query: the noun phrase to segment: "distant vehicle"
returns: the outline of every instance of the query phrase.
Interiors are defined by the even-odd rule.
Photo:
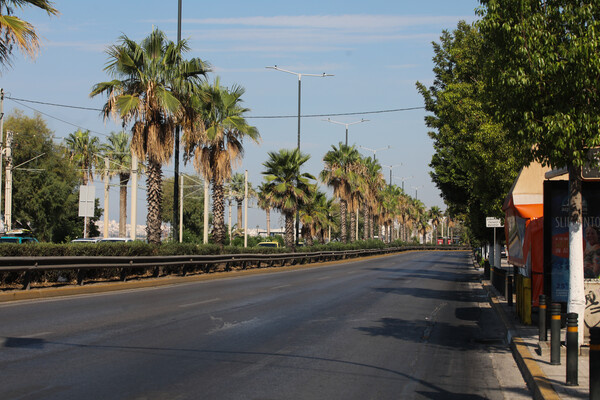
[[[507,250],[506,246],[504,246],[501,251],[501,258],[507,258]]]
[[[279,247],[279,243],[277,242],[261,242],[257,244],[256,247],[270,247],[277,248]]]
[[[31,231],[24,229],[20,230],[14,230],[5,232],[0,234],[0,243],[8,243],[25,244],[29,244],[38,243],[38,240],[31,236]]]
[[[134,241],[130,238],[118,237],[110,237],[108,238],[102,238],[98,240],[99,243],[114,242],[132,242]]]
[[[99,239],[95,238],[80,238],[72,240],[71,239],[71,243],[97,243]]]

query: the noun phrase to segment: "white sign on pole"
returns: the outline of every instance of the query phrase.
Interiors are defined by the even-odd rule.
[[[501,220],[497,218],[491,217],[487,217],[486,220],[486,227],[489,228],[499,228],[503,227]]]
[[[94,217],[95,193],[95,186],[91,185],[80,185],[79,202],[79,212],[78,216],[83,217]]]

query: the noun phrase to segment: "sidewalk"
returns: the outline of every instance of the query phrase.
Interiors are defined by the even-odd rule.
[[[490,281],[482,280],[482,284],[489,294],[491,304],[498,313],[506,328],[507,336],[507,341],[511,343],[513,354],[530,389],[534,399],[589,399],[589,353],[587,347],[582,347],[578,360],[578,386],[566,386],[566,347],[561,347],[561,365],[550,365],[550,332],[548,332],[548,341],[540,343],[538,326],[523,325],[517,318],[514,301],[512,306],[508,306],[506,299],[492,286]],[[561,333],[564,344],[565,328]]]

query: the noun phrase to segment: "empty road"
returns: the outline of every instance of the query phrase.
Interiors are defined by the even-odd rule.
[[[0,399],[428,399],[502,399],[531,398],[505,343],[503,330],[470,263],[469,252],[414,252],[323,266],[155,288],[0,304]]]

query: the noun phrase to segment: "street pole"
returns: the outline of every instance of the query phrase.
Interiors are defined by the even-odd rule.
[[[138,158],[136,154],[132,148],[132,159],[131,182],[131,221],[130,236],[132,240],[136,240],[137,216],[137,198],[138,164]]]
[[[6,159],[5,182],[5,227],[6,231],[11,230],[12,226],[12,166],[13,162],[12,157],[12,149],[13,131],[7,131],[6,136],[6,147],[5,151]]]
[[[203,243],[206,244],[208,243],[208,217],[209,197],[208,199],[209,193],[209,183],[205,176],[204,183],[204,222]]]
[[[175,237],[175,233],[178,229],[179,213],[179,199],[178,195],[179,189],[179,155],[180,151],[179,147],[180,141],[180,127],[178,124],[175,129],[174,158],[174,188],[173,197],[174,201],[173,208],[173,231],[172,229],[173,238]],[[178,14],[177,37],[177,44],[179,44],[181,40],[181,31],[182,9],[182,0],[178,0]]]
[[[179,207],[180,205],[179,214],[179,243],[182,243],[183,239],[183,204],[184,184],[184,174],[180,175],[180,202]]]
[[[4,115],[4,92],[3,87],[0,91],[0,186],[2,181],[2,169],[4,149],[3,148],[3,139],[4,133],[3,129]],[[5,230],[1,211],[2,195],[2,191],[0,187],[0,229]]]
[[[330,118],[322,120],[324,121],[345,126],[345,145],[348,146],[348,138],[349,126],[352,125],[361,123],[370,121],[362,118],[360,121],[350,122],[352,123],[346,123],[338,121],[331,120]]]
[[[104,218],[103,237],[108,239],[109,235],[109,217],[108,219],[109,211],[109,172],[110,162],[108,157],[104,157],[105,170],[104,179]]]
[[[244,191],[245,189],[244,208],[244,248],[248,247],[247,246],[247,236],[248,218],[248,214],[247,216],[248,210],[248,172],[249,171],[245,170],[245,186]]]

